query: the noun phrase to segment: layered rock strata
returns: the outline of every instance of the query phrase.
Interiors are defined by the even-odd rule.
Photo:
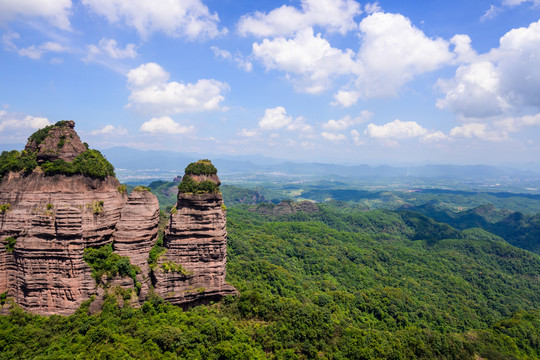
[[[11,252],[4,246],[0,246],[0,266],[5,263],[5,269],[0,268],[0,273],[5,274],[0,279],[0,292],[8,292],[21,307],[33,312],[43,314],[71,314],[95,292],[95,283],[88,265],[83,261],[83,252],[86,247],[103,245],[110,242],[125,203],[127,196],[117,191],[119,184],[117,179],[110,177],[100,180],[78,175],[69,177],[62,175],[47,177],[36,170],[31,174],[25,176],[19,173],[10,173],[0,184],[0,204],[11,204],[11,209],[0,215],[0,239],[11,237],[17,240]]]
[[[169,225],[165,234],[164,245],[166,252],[159,260],[153,274],[157,293],[171,303],[184,306],[197,304],[219,299],[224,296],[237,294],[236,289],[225,282],[226,270],[226,247],[227,243],[226,220],[226,211],[223,205],[223,196],[219,193],[193,194],[179,192],[176,210],[172,212]],[[197,177],[199,181],[210,180],[219,185],[219,180],[215,174],[211,176]],[[175,271],[171,271],[167,263],[181,266]]]
[[[149,255],[158,238],[159,206],[157,198],[143,188],[134,190],[128,197],[125,190],[113,175],[96,178],[84,175],[46,175],[38,165],[29,170],[7,172],[0,180],[0,293],[5,293],[24,309],[39,314],[71,314],[85,301],[97,294],[97,299],[91,307],[98,309],[103,294],[118,288],[136,295],[128,301],[134,306],[141,305],[153,286],[158,294],[175,304],[185,307],[207,302],[237,292],[234,288],[225,283],[226,245],[225,213],[221,194],[178,194],[177,212],[172,215],[164,239],[165,251],[151,270],[148,261]],[[62,160],[68,163],[87,150],[73,129],[74,122],[64,121],[39,131],[30,137],[25,154],[35,154],[38,164],[46,164],[56,160]],[[92,270],[83,257],[86,248],[103,246],[111,243],[115,253],[129,258],[130,264],[138,270],[135,278],[116,275],[110,278],[105,274],[97,280],[92,277]],[[198,182],[209,180],[220,186],[219,178],[214,175],[192,176]],[[102,166],[104,160],[92,166]]]
[[[120,219],[116,226],[116,230],[114,234],[113,241],[115,252],[122,256],[126,256],[130,258],[131,264],[136,266],[142,270],[137,276],[137,281],[142,284],[139,296],[140,301],[145,299],[152,284],[150,282],[148,258],[151,250],[156,241],[158,234],[159,210],[159,204],[156,196],[149,192],[144,191],[133,191],[130,195],[125,206],[122,210]]]

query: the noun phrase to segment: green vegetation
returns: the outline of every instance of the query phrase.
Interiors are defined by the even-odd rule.
[[[98,150],[87,150],[76,157],[73,162],[69,162],[59,159],[55,160],[52,162],[46,162],[41,165],[43,172],[47,175],[51,175],[60,174],[69,176],[71,175],[80,174],[96,178],[103,179],[108,176],[115,176],[114,168]]]
[[[143,186],[136,186],[133,190],[133,191],[144,192],[151,192],[151,189],[149,187]]]
[[[91,202],[93,203],[87,204],[87,207],[92,209],[93,214],[98,215],[103,213],[104,211],[104,201],[93,200],[95,201]]]
[[[209,194],[219,193],[219,186],[211,180],[206,180],[199,182],[195,181],[191,176],[185,175],[182,180],[178,187],[178,190],[183,193],[194,194],[204,194],[211,193]]]
[[[97,284],[100,284],[104,275],[109,279],[110,279],[117,275],[121,277],[128,277],[132,278],[136,287],[137,287],[136,275],[141,272],[141,269],[130,264],[129,257],[119,255],[113,252],[112,244],[107,244],[98,248],[85,248],[83,258],[89,265],[92,270],[92,276],[95,280]]]
[[[115,176],[114,168],[98,150],[89,149],[76,157],[73,162],[69,162],[59,159],[52,161],[47,161],[39,165],[46,175],[53,175],[60,174],[70,176],[70,175],[79,174],[102,179],[108,176]],[[36,152],[31,153],[24,150],[21,152],[14,150],[12,151],[4,151],[0,156],[0,181],[8,172],[17,172],[24,171],[26,174],[32,172],[38,165],[36,158]],[[37,145],[41,144],[48,135],[51,129],[65,125],[65,121],[59,121],[55,125],[51,125],[37,131],[28,138],[29,142],[33,142]],[[65,145],[66,139],[66,135],[61,135],[57,147],[59,151]]]
[[[210,160],[206,159],[204,159],[196,162],[190,163],[185,169],[185,174],[192,175],[213,175],[217,174],[217,170]]]
[[[166,226],[168,222],[168,218],[162,210],[160,210],[159,219],[158,236],[149,254],[148,262],[150,269],[154,269],[157,264],[157,260],[167,251],[163,244],[163,239]]]
[[[173,272],[180,273],[187,276],[192,274],[193,273],[187,270],[180,264],[167,260],[163,262],[161,266],[164,271],[167,272]]]
[[[0,207],[0,213],[3,214],[4,214],[12,209],[12,207],[10,203],[6,203],[8,204],[1,204]]]
[[[123,194],[126,194],[127,192],[127,186],[124,184],[122,184],[117,187],[117,191]]]
[[[38,166],[36,159],[36,155],[33,153],[28,153],[25,151],[20,152],[16,150],[10,151],[3,151],[0,155],[0,181],[8,172],[18,172],[23,170],[27,173],[30,172]]]
[[[245,205],[228,207],[228,280],[242,295],[208,306],[199,306],[186,311],[168,304],[153,294],[140,309],[119,306],[113,296],[107,297],[102,312],[90,316],[87,303],[73,315],[43,317],[27,314],[17,307],[12,307],[10,316],[0,317],[0,359],[44,358],[50,359],[83,357],[121,359],[141,358],[160,359],[516,359],[540,359],[540,256],[511,246],[496,236],[481,229],[459,230],[415,212],[382,210],[366,211],[358,210],[355,204],[324,203],[315,214],[300,212],[278,216],[262,214]],[[119,268],[110,244],[102,248],[85,250],[85,260],[91,264],[93,276],[98,280]]]
[[[52,210],[54,207],[54,205],[50,203],[49,202],[46,206],[47,211],[48,210]]]
[[[5,238],[6,245],[5,243],[5,248],[7,252],[11,252],[13,251],[16,244],[16,238],[12,237],[9,237]]]
[[[66,135],[61,135],[60,138],[59,143],[58,141],[57,148],[60,149],[65,145],[65,143]]]

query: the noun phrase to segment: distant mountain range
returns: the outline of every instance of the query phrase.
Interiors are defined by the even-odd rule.
[[[272,174],[318,176],[335,176],[361,178],[377,177],[440,178],[471,179],[522,178],[540,178],[540,173],[538,172],[507,167],[497,167],[485,165],[424,165],[403,167],[393,166],[347,165],[316,163],[296,163],[257,155],[245,156],[229,156],[211,157],[212,161],[223,175],[240,174]],[[101,151],[117,169],[136,170],[142,170],[157,169],[167,171],[177,171],[180,175],[189,163],[209,156],[192,153],[183,153],[163,151],[143,151],[125,147],[114,147]]]

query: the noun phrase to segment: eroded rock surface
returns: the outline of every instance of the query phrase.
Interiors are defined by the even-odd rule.
[[[0,248],[0,267],[5,263],[6,271],[0,269],[4,275],[0,277],[0,292],[8,292],[21,307],[33,312],[43,314],[68,314],[73,312],[95,292],[95,283],[89,267],[83,259],[84,248],[91,246],[99,246],[109,242],[119,219],[126,200],[127,196],[117,191],[119,181],[111,176],[102,180],[89,178],[81,175],[70,176],[58,175],[48,177],[35,170],[32,174],[25,176],[18,173],[10,173],[0,184],[0,204],[10,204],[12,209],[0,215],[0,238],[14,237],[17,243],[9,253],[4,246]]]
[[[154,271],[155,287],[157,293],[171,303],[183,306],[202,303],[218,299],[224,296],[237,294],[236,289],[225,282],[226,270],[226,247],[227,243],[226,220],[226,211],[223,205],[223,199],[221,193],[197,194],[189,194],[179,192],[176,212],[172,214],[164,239],[165,254],[161,256]],[[167,271],[167,262],[182,266],[180,271]],[[211,177],[199,178],[201,182],[208,179],[220,184],[216,174]]]
[[[158,238],[159,218],[159,205],[156,197],[144,189],[132,192],[129,196],[114,176],[94,177],[83,175],[45,175],[39,165],[30,171],[8,172],[0,180],[0,293],[5,293],[24,309],[39,314],[71,314],[85,301],[96,295],[92,309],[98,309],[103,296],[107,292],[135,294],[128,301],[133,307],[142,304],[153,285],[156,292],[171,303],[186,307],[218,299],[238,292],[225,282],[226,248],[225,210],[221,194],[178,194],[177,213],[172,215],[164,239],[165,252],[151,270],[148,263],[149,255]],[[25,150],[36,155],[37,162],[41,164],[59,159],[70,162],[87,149],[73,129],[74,124],[71,120],[59,123],[31,136]],[[115,253],[130,258],[128,266],[135,266],[138,274],[128,276],[96,275],[97,280],[92,277],[92,270],[83,258],[85,249],[89,247],[99,247],[110,243]],[[220,186],[219,178],[215,175],[192,176],[198,182],[209,180]]]

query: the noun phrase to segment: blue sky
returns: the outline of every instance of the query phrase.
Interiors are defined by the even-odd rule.
[[[104,149],[116,146],[201,153],[209,156],[258,154],[290,160],[357,164],[480,163],[491,164],[537,162],[540,145],[540,0],[446,1],[398,1],[358,2],[349,0],[255,1],[223,0],[47,0],[0,0],[0,144],[21,144],[36,129],[63,119],[75,119],[77,132],[94,148]]]

